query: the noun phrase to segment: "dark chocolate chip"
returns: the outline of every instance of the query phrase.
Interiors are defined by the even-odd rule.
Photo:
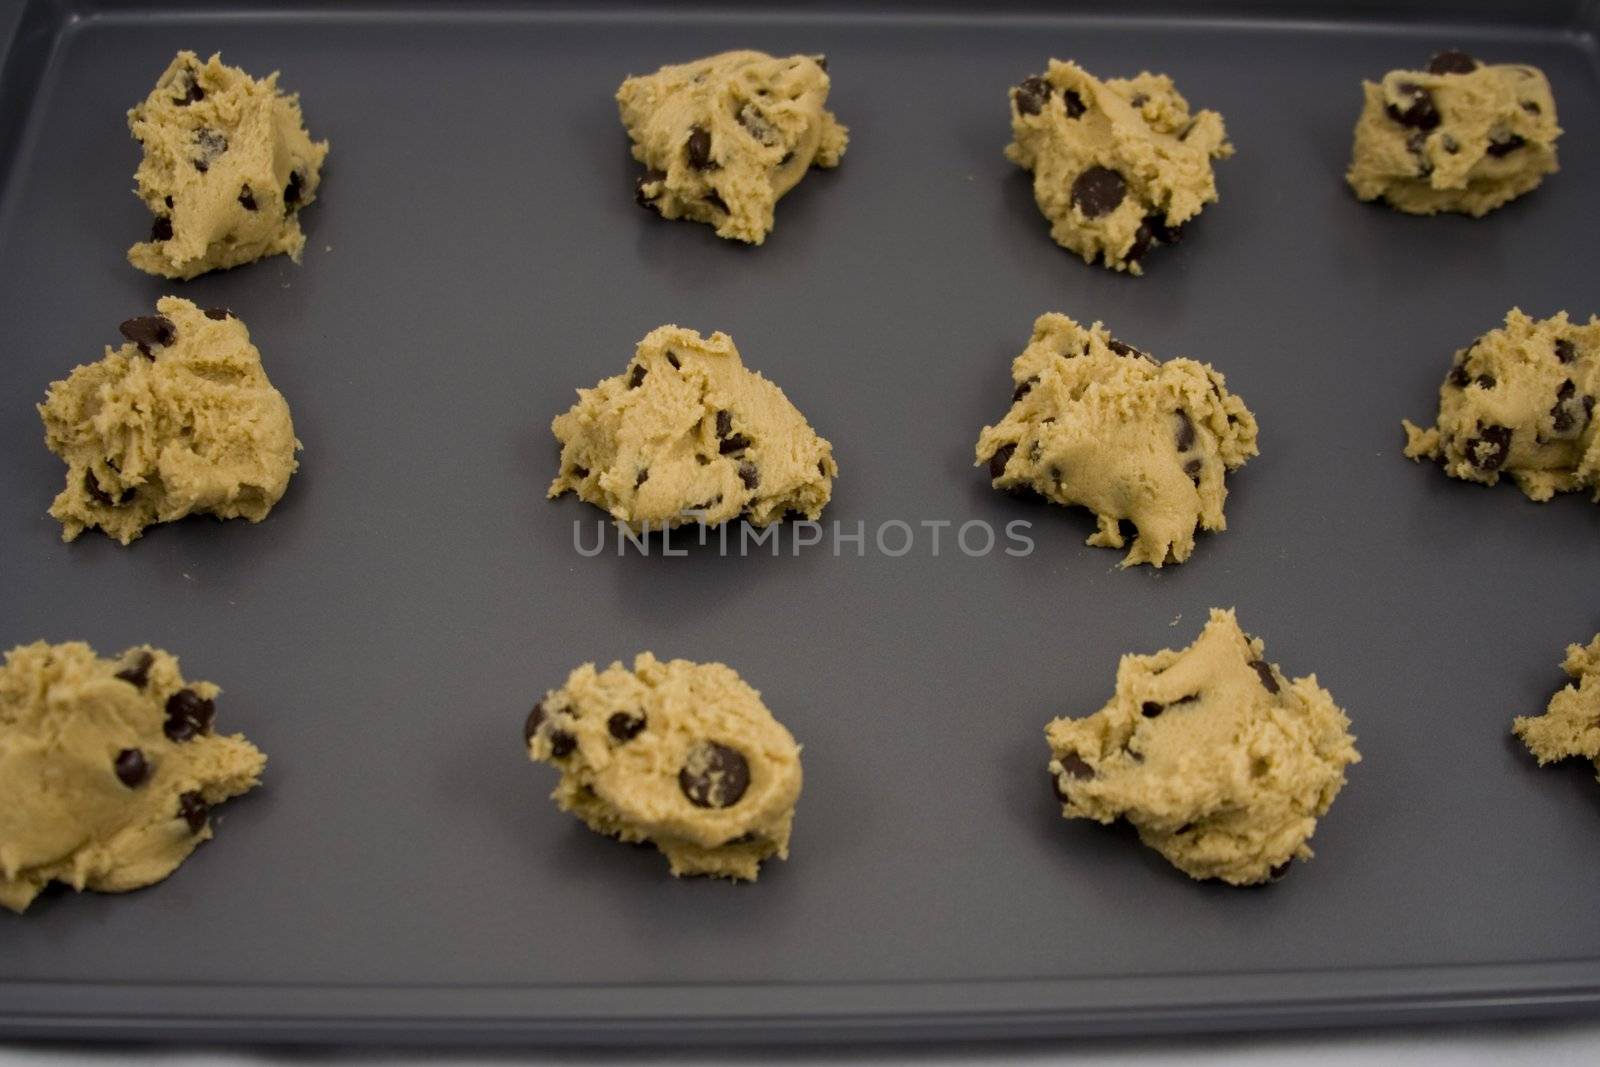
[[[148,682],[148,673],[154,661],[153,655],[147,650],[142,650],[136,656],[132,663],[116,673],[115,677],[132,685],[136,688],[143,690]]]
[[[720,438],[726,438],[732,433],[732,425],[731,414],[725,410],[719,410],[716,414],[715,429],[716,427],[716,435]]]
[[[1493,375],[1485,373],[1479,375],[1474,379],[1474,383],[1484,389],[1492,389],[1497,385],[1497,380]]]
[[[1574,343],[1567,339],[1557,339],[1554,343],[1554,353],[1559,362],[1564,364],[1572,362],[1576,353]]]
[[[237,199],[239,204],[247,210],[253,212],[259,209],[250,186],[247,184],[241,187],[241,191]]]
[[[150,240],[154,242],[162,242],[172,239],[174,233],[170,217],[160,216],[153,221]],[[172,206],[169,202],[168,207]]]
[[[1397,86],[1400,93],[1409,98],[1409,104],[1403,109],[1394,104],[1386,104],[1386,112],[1391,119],[1404,126],[1424,130],[1432,130],[1440,124],[1441,118],[1430,93],[1424,88],[1413,83],[1403,82]]]
[[[191,75],[186,89],[182,90],[183,95],[173,100],[177,106],[184,107],[204,100],[206,95],[203,89]]]
[[[664,181],[667,176],[666,172],[654,169],[648,169],[636,178],[636,201],[640,206],[648,208],[653,207],[655,199],[661,195],[661,189],[654,193],[646,193],[645,186]]]
[[[1141,707],[1142,715],[1147,718],[1152,718],[1157,716],[1163,712],[1166,706],[1160,702],[1152,701],[1144,701]]]
[[[1141,357],[1145,355],[1142,351],[1115,338],[1109,338],[1106,343],[1107,347],[1115,354],[1126,357]]]
[[[645,716],[623,711],[618,711],[609,717],[607,723],[608,730],[612,737],[621,742],[630,741],[645,729],[647,720]]]
[[[1183,452],[1188,450],[1195,444],[1196,431],[1192,421],[1185,411],[1179,410],[1176,414],[1178,422],[1178,426],[1175,432],[1175,440],[1178,451]]]
[[[1185,823],[1174,831],[1174,835],[1183,835],[1192,832],[1195,828],[1195,824],[1191,823]]]
[[[1447,133],[1442,135],[1440,139],[1442,146],[1446,152],[1453,155],[1459,152],[1460,148],[1459,143],[1454,136]]]
[[[1131,107],[1137,109],[1142,108],[1148,100],[1148,96],[1143,93],[1137,93],[1128,101]]]
[[[215,705],[213,700],[202,697],[192,689],[184,688],[169,696],[165,706],[166,718],[163,730],[166,737],[175,742],[185,742],[200,734],[208,732],[214,719]]]
[[[639,471],[636,478],[635,487],[636,489],[642,486],[649,478],[649,469],[647,468]]]
[[[1250,666],[1258,675],[1263,686],[1271,693],[1276,694],[1280,692],[1280,686],[1270,666],[1262,660],[1255,660],[1250,662]]]
[[[1268,877],[1269,881],[1276,882],[1282,880],[1290,870],[1292,865],[1292,859],[1290,859],[1270,869]]]
[[[1076,119],[1085,114],[1087,109],[1080,94],[1070,88],[1062,91],[1062,97],[1066,115],[1070,119]]]
[[[538,702],[533,707],[525,720],[523,733],[525,745],[531,744],[533,738],[546,717],[542,702]]]
[[[1461,51],[1452,49],[1435,53],[1429,61],[1425,69],[1428,73],[1437,75],[1470,73],[1478,68],[1478,63],[1473,57]]]
[[[206,318],[216,321],[223,321],[229,318],[233,317],[231,310],[221,307],[207,308],[204,312]]]
[[[120,324],[119,331],[126,340],[135,344],[141,353],[148,357],[152,355],[151,348],[173,344],[176,337],[174,324],[164,316],[155,315],[132,318]]]
[[[751,440],[743,434],[732,434],[719,443],[719,453],[725,455],[742,451],[750,446]]]
[[[302,195],[302,185],[303,179],[299,171],[292,171],[283,191],[283,201],[286,209],[291,208],[299,203]]]
[[[200,791],[189,791],[179,795],[177,816],[185,820],[192,833],[198,834],[205,828],[209,815],[209,807]]]
[[[1133,241],[1124,258],[1130,262],[1140,260],[1150,249],[1155,241],[1154,233],[1147,220],[1140,224],[1135,233]]]
[[[703,742],[692,752],[678,776],[680,790],[692,805],[703,808],[725,808],[733,806],[743,797],[750,784],[750,770],[745,756],[737,750],[716,742]]]
[[[747,460],[741,462],[738,467],[738,476],[746,489],[754,490],[759,485],[759,472],[757,466]]]
[[[149,765],[141,750],[134,748],[121,750],[114,761],[114,771],[121,784],[130,789],[138,788],[148,778]]]
[[[1005,470],[1016,449],[1016,444],[1006,444],[993,453],[989,460],[989,472],[992,480],[1001,478],[1005,474]]]
[[[577,745],[577,740],[573,735],[565,731],[557,729],[552,731],[549,738],[552,758],[564,758],[572,753]]]
[[[1522,101],[1521,106],[1524,111],[1531,114],[1540,114],[1542,109],[1538,103],[1534,101]]]
[[[1068,777],[1076,779],[1089,779],[1095,777],[1095,770],[1075,752],[1058,758],[1064,772]]]
[[[1471,377],[1463,363],[1454,367],[1451,371],[1447,380],[1453,386],[1459,388],[1464,388],[1471,382]]]
[[[645,379],[647,372],[646,367],[642,364],[638,364],[634,366],[627,384],[628,389],[638,388]]]
[[[692,128],[685,143],[685,160],[690,167],[699,170],[707,169],[711,163],[711,137],[709,131],[702,127],[697,126]]]
[[[780,160],[778,166],[780,167],[786,167],[793,162],[795,158],[795,153],[792,151],[788,151]]]
[[[85,470],[85,490],[93,501],[103,507],[109,507],[114,505],[113,498],[103,490],[93,470]]]
[[[1127,193],[1126,182],[1117,171],[1097,165],[1091,167],[1078,176],[1071,189],[1071,202],[1088,218],[1099,218],[1112,212],[1121,204]]]
[[[1526,140],[1519,135],[1511,134],[1504,137],[1492,140],[1485,150],[1487,155],[1496,158],[1501,158],[1525,146]]]
[[[725,214],[730,213],[730,208],[720,195],[714,190],[706,193],[702,199],[715,209]]]
[[[572,477],[581,480],[588,477],[590,472],[589,469],[580,465],[574,465],[571,470]]]
[[[1038,376],[1031,376],[1018,385],[1014,391],[1012,399],[1014,403],[1020,400],[1029,393],[1035,384],[1039,381]]]
[[[1203,462],[1200,458],[1195,458],[1186,463],[1184,467],[1185,472],[1198,486],[1203,468]]]
[[[1037,115],[1042,111],[1052,92],[1052,87],[1046,79],[1037,74],[1024,79],[1015,89],[1015,100],[1018,113],[1026,115]]]
[[[1505,426],[1491,425],[1479,427],[1479,437],[1469,443],[1467,452],[1474,466],[1486,472],[1498,470],[1507,460],[1512,442],[1512,428]]]
[[[665,357],[670,366],[676,369],[681,369],[681,364],[679,359],[672,351],[665,351]]]

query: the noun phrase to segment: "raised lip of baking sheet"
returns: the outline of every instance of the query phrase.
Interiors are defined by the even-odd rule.
[[[1015,1037],[1390,1023],[1587,1013],[1600,1009],[1600,959],[1420,966],[1290,969],[1252,972],[918,981],[813,981],[488,984],[18,981],[5,978],[5,945],[0,940],[0,1034],[9,1037],[311,1041],[336,1040],[515,1042],[757,1041]],[[35,92],[45,83],[58,43],[76,25],[198,12],[196,5],[126,2],[74,3],[69,0],[0,0],[0,41],[10,39],[0,77],[0,160],[23,160]],[[1400,6],[1367,1],[1340,5],[1243,0],[1206,5],[1082,5],[1063,17],[1103,24],[1179,21],[1211,27],[1287,25],[1298,30],[1383,28]],[[1549,1],[1519,6],[1516,32],[1565,37],[1595,65],[1596,5]],[[481,4],[469,12],[403,3],[348,6],[332,17],[380,21],[389,13],[432,18],[544,17],[552,12],[527,5]],[[885,3],[868,13],[840,14],[840,20],[974,20],[969,8],[957,3]],[[1476,0],[1456,7],[1450,23],[1479,33],[1503,19],[1499,4]],[[619,16],[626,8],[598,5],[553,16],[568,20]],[[21,164],[0,164],[0,212],[13,208],[6,200]],[[1058,4],[1012,5],[1030,19],[1063,15]],[[284,4],[278,18],[327,18],[330,11]],[[1401,18],[1427,21],[1425,4],[1400,11]],[[346,187],[315,211],[334,212]],[[1159,263],[1142,285],[1161,285]],[[1062,260],[1062,275],[1083,268]],[[812,16],[829,8],[804,6]]]

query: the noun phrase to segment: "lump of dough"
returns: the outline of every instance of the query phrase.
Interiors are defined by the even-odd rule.
[[[794,811],[802,786],[800,749],[787,729],[772,716],[757,693],[726,665],[676,660],[662,662],[646,651],[636,657],[631,671],[618,662],[601,671],[589,663],[573,671],[564,686],[548,693],[527,718],[524,735],[531,759],[555,766],[562,774],[552,798],[597,832],[627,842],[650,842],[666,856],[674,875],[707,875],[755,881],[762,861],[775,856],[786,860]]]
[[[0,671],[0,905],[21,913],[52,880],[80,889],[122,893],[166,879],[212,831],[209,809],[256,786],[267,759],[243,737],[214,733],[216,685],[183,679],[176,658],[151,646],[136,647],[113,659],[101,659],[86,643],[37,643],[10,650]]]
[[[1538,716],[1520,716],[1514,720],[1514,732],[1527,746],[1541,765],[1569,758],[1584,758],[1594,763],[1600,779],[1600,634],[1586,646],[1574,644],[1568,647],[1563,669],[1574,681],[1553,696],[1545,713]]]
[[[313,142],[305,130],[297,95],[279,92],[276,71],[259,82],[241,70],[223,65],[218,54],[202,63],[194,53],[184,51],[174,58],[148,97],[127,114],[132,135],[144,146],[144,157],[136,173],[137,193],[155,217],[150,239],[131,247],[128,261],[139,270],[173,279],[183,279],[285,253],[298,261],[305,242],[298,212],[315,199],[328,142]]]
[[[977,464],[986,465],[995,488],[1034,491],[1056,504],[1085,506],[1097,514],[1100,526],[1088,544],[1121,549],[1126,542],[1119,523],[1131,520],[1138,534],[1122,565],[1180,563],[1192,554],[1197,529],[1224,530],[1225,475],[1257,453],[1257,422],[1242,400],[1226,390],[1224,377],[1209,365],[1181,358],[1162,363],[1111,336],[1099,322],[1087,329],[1062,314],[1040,315],[1027,348],[1013,363],[1013,404],[1001,423],[983,429],[976,447]]]
[[[548,490],[553,499],[571,490],[636,531],[700,522],[712,527],[742,516],[755,526],[766,526],[792,511],[816,519],[829,499],[837,470],[830,444],[814,432],[778,386],[744,366],[731,339],[719,331],[704,339],[695,331],[668,325],[655,329],[639,343],[634,359],[622,374],[603,380],[591,389],[579,389],[579,403],[553,421],[552,429],[562,449],[560,471]]]
[[[282,496],[297,465],[295,437],[287,401],[269,382],[244,323],[224,309],[202,310],[187,300],[168,296],[158,301],[156,315],[127,320],[120,328],[127,342],[96,363],[77,367],[67,379],[52,383],[40,411],[47,446],[68,465],[66,484],[49,511],[63,525],[63,540],[72,541],[86,528],[97,527],[125,545],[139,537],[148,525],[203,512],[222,518],[244,517],[259,523]]]
[[[773,227],[775,203],[813,167],[836,168],[845,150],[848,132],[825,107],[830,85],[824,57],[799,55],[777,58],[755,51],[730,51],[625,80],[615,97],[636,158],[646,169],[636,182],[637,201],[668,219],[686,218],[712,225],[719,236],[761,245]]]
[[[1090,818],[1107,825],[1121,817],[1135,826],[1143,842],[1191,877],[1248,886],[1282,876],[1293,859],[1313,856],[1306,843],[1345,783],[1345,767],[1359,761],[1347,718],[1313,676],[1291,680],[1265,658],[1263,642],[1243,634],[1232,610],[1213,610],[1199,638],[1188,649],[1122,657],[1112,700],[1098,712],[1080,719],[1058,718],[1045,729],[1052,756],[1049,769],[1064,818]]]

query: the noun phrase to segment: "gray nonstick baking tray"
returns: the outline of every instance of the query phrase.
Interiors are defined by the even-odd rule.
[[[1563,647],[1600,629],[1600,508],[1575,495],[1543,506],[1402,459],[1400,418],[1429,418],[1451,352],[1518,305],[1538,315],[1600,311],[1593,262],[1600,239],[1600,78],[1592,3],[1298,4],[766,7],[164,5],[0,2],[9,43],[0,86],[0,645],[82,638],[105,652],[152,641],[224,688],[219,725],[246,733],[272,756],[264,788],[222,809],[217,836],[163,885],[123,897],[52,893],[22,917],[0,914],[0,1035],[127,1038],[612,1042],[1036,1036],[1592,1013],[1600,1006],[1600,788],[1585,765],[1539,769],[1508,732],[1560,685]],[[1190,882],[1124,831],[1060,820],[1045,776],[1044,722],[1101,706],[1121,654],[1189,643],[1212,606],[1233,606],[1290,674],[1315,674],[1349,711],[1365,758],[1314,839],[1317,857],[1278,884],[1249,892]],[[779,551],[582,554],[599,512],[543,496],[557,457],[548,422],[663,321],[726,331],[833,442],[843,471],[824,519],[868,540]],[[553,775],[525,760],[519,734],[530,703],[576,664],[644,650],[734,664],[805,745],[806,784],[789,863],[771,863],[756,886],[670,879],[660,856],[594,836],[546,801]],[[1045,310],[1103,321],[1140,348],[1214,361],[1261,419],[1263,453],[1230,481],[1229,526],[1179,567],[1117,571],[1118,553],[1084,547],[1089,516],[1006,498],[971,464],[974,439],[1008,404],[1008,366]],[[234,309],[249,325],[305,443],[302,470],[265,524],[186,520],[124,549],[93,532],[68,547],[45,511],[62,478],[32,404],[166,291]],[[141,276],[122,257],[150,220],[130,190],[137,154],[123,116],[180,47],[263,72],[278,68],[333,151],[302,266],[281,258],[183,284]],[[1006,162],[1007,88],[1055,54],[1104,74],[1168,71],[1193,102],[1223,112],[1239,154],[1218,170],[1222,199],[1138,280],[1086,266],[1051,242],[1024,174]],[[840,170],[813,174],[779,206],[777,232],[757,250],[640,211],[612,95],[622,76],[730,47],[826,53],[851,146]],[[1562,171],[1536,193],[1482,220],[1412,218],[1355,201],[1342,183],[1361,81],[1452,46],[1545,69],[1560,102]],[[954,537],[972,519],[1001,532],[994,551],[969,556]],[[1008,556],[1005,524],[1026,521],[1033,552]]]

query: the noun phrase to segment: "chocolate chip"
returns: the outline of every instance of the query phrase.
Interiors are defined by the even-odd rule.
[[[219,307],[205,309],[204,314],[206,318],[216,321],[223,321],[234,316],[230,309]]]
[[[1558,388],[1556,396],[1558,400],[1565,400],[1574,395],[1576,387],[1574,382],[1570,379],[1566,379]]]
[[[1014,391],[1012,399],[1014,403],[1019,401],[1030,392],[1033,387],[1039,380],[1038,376],[1031,376],[1018,385]]]
[[[764,145],[773,145],[778,135],[768,120],[754,104],[747,104],[738,112],[738,122],[754,139]]]
[[[104,507],[113,506],[113,500],[111,496],[103,491],[96,476],[92,470],[85,470],[85,490],[94,502]]]
[[[1432,130],[1440,124],[1441,118],[1430,93],[1425,89],[1413,83],[1403,82],[1397,86],[1398,92],[1409,98],[1409,104],[1403,110],[1394,104],[1386,104],[1386,112],[1390,118],[1404,126],[1425,130]]]
[[[247,184],[241,187],[241,191],[237,199],[239,204],[247,210],[253,212],[258,210],[258,206],[250,186]]]
[[[1453,155],[1459,152],[1460,148],[1459,143],[1454,136],[1447,133],[1440,136],[1442,146],[1446,152]]]
[[[1026,115],[1037,115],[1042,111],[1052,92],[1052,87],[1048,81],[1041,76],[1035,75],[1024,79],[1017,87],[1015,93],[1015,100],[1018,113]]]
[[[750,446],[751,440],[743,434],[732,434],[719,443],[719,453],[725,455],[742,451]]]
[[[1152,701],[1144,701],[1141,707],[1142,715],[1147,718],[1152,718],[1158,716],[1164,711],[1166,706],[1160,702]]]
[[[546,714],[541,701],[533,706],[525,721],[523,732],[525,745],[531,743],[541,724],[545,721]]]
[[[152,225],[150,241],[155,242],[162,242],[172,239],[174,233],[170,217],[160,216],[155,219]],[[168,207],[172,206],[169,202]]]
[[[1071,201],[1088,219],[1098,218],[1113,212],[1124,200],[1127,190],[1126,182],[1120,174],[1114,170],[1096,165],[1086,170],[1074,181],[1071,191]]]
[[[1531,114],[1540,114],[1542,110],[1539,104],[1534,101],[1522,101],[1521,106],[1524,111]]]
[[[1071,89],[1067,89],[1062,92],[1062,97],[1066,115],[1070,119],[1076,119],[1085,114],[1087,109],[1079,93]]]
[[[148,673],[154,661],[153,654],[145,650],[139,652],[132,663],[115,674],[116,678],[126,682],[141,690],[145,688],[148,681]]]
[[[1486,472],[1498,470],[1507,461],[1512,441],[1512,428],[1505,426],[1480,426],[1478,438],[1470,442],[1467,451],[1474,466]]]
[[[1174,831],[1174,835],[1184,835],[1192,832],[1195,828],[1195,824],[1191,823],[1185,823]]]
[[[1255,660],[1249,664],[1259,677],[1263,686],[1269,693],[1276,694],[1280,692],[1280,686],[1271,668],[1265,661]]]
[[[639,471],[636,478],[635,487],[636,489],[642,486],[649,478],[649,470],[647,468]]]
[[[292,171],[283,191],[283,200],[286,210],[298,204],[302,195],[302,177],[299,171]]]
[[[130,789],[137,788],[148,778],[149,766],[144,754],[138,749],[123,749],[116,757],[114,763],[114,771],[121,784]]]
[[[993,453],[989,460],[988,466],[991,479],[998,479],[1004,476],[1006,468],[1016,449],[1016,444],[1006,444]]]
[[[715,427],[716,429],[716,435],[720,438],[726,438],[732,433],[732,425],[731,414],[725,410],[721,410],[716,413]]]
[[[1073,779],[1089,779],[1095,777],[1095,770],[1075,752],[1058,758],[1064,774]]]
[[[706,193],[702,199],[715,209],[725,214],[730,213],[730,209],[727,204],[719,194],[714,190]]]
[[[1452,386],[1459,388],[1464,388],[1470,383],[1471,379],[1464,363],[1456,366],[1452,369],[1447,379]]]
[[[654,193],[646,193],[645,186],[662,182],[667,178],[666,172],[652,168],[646,170],[636,178],[636,201],[641,207],[652,208],[654,200],[661,195],[661,189]]]
[[[1525,146],[1526,140],[1519,135],[1511,134],[1506,136],[1492,140],[1485,150],[1487,155],[1496,158],[1501,158]]]
[[[792,151],[788,151],[780,160],[778,166],[781,168],[786,167],[793,162],[795,158],[795,153]]]
[[[198,834],[205,828],[209,815],[209,807],[200,791],[189,791],[179,795],[177,816],[185,820],[192,833]]]
[[[1140,260],[1151,248],[1155,240],[1153,231],[1147,222],[1142,222],[1135,233],[1133,241],[1124,258],[1130,262]]]
[[[703,808],[725,808],[733,806],[743,797],[750,783],[750,772],[748,762],[742,753],[728,746],[715,742],[703,742],[692,751],[678,776],[680,790],[692,805]]]
[[[1478,376],[1474,379],[1474,383],[1485,389],[1491,389],[1496,386],[1497,380],[1493,375],[1485,373]]]
[[[1141,108],[1148,102],[1148,98],[1147,94],[1141,93],[1136,93],[1129,101],[1130,106],[1135,109]]]
[[[1115,338],[1109,338],[1106,342],[1107,347],[1115,354],[1126,357],[1142,357],[1146,354],[1142,351]]]
[[[560,729],[550,732],[550,745],[552,757],[558,759],[567,757],[574,751],[577,745],[577,739],[571,734]]]
[[[646,367],[642,364],[638,364],[634,366],[627,384],[628,389],[638,388],[645,379],[647,372]]]
[[[166,716],[163,732],[168,739],[180,743],[188,741],[200,734],[208,732],[214,719],[215,705],[213,700],[202,697],[192,689],[184,688],[169,696],[165,706]]]
[[[176,106],[185,107],[204,100],[206,94],[195,78],[193,71],[182,71],[180,77],[185,83],[178,86],[180,95],[172,100]]]
[[[1425,69],[1428,73],[1438,75],[1470,73],[1479,67],[1477,61],[1471,56],[1461,51],[1452,49],[1435,53],[1429,61]]]
[[[1282,880],[1290,870],[1292,865],[1292,858],[1272,868],[1269,872],[1268,877],[1269,881],[1276,882]]]
[[[608,730],[612,737],[621,742],[630,741],[645,729],[647,720],[645,716],[623,711],[619,711],[609,716],[607,724]]]
[[[119,324],[119,331],[126,340],[135,344],[143,355],[150,357],[152,347],[160,347],[170,345],[175,341],[176,335],[174,324],[164,316],[158,315],[131,318]]]
[[[1203,468],[1203,462],[1200,458],[1195,458],[1186,463],[1184,467],[1185,472],[1198,486]]]
[[[666,351],[665,357],[670,366],[676,369],[681,369],[681,364],[679,359],[672,351]]]
[[[754,490],[759,485],[759,474],[758,469],[752,462],[744,461],[739,464],[738,475],[742,483],[746,489]]]
[[[1574,343],[1567,339],[1557,339],[1554,343],[1554,353],[1559,362],[1564,364],[1572,362],[1576,355]]]
[[[207,172],[210,163],[228,150],[229,142],[226,136],[218,131],[207,128],[203,128],[197,132],[195,139],[202,155],[194,161],[195,168],[202,172]]]
[[[1194,445],[1196,436],[1194,424],[1186,412],[1180,410],[1175,413],[1178,421],[1175,437],[1176,446],[1179,452],[1187,451]]]
[[[711,163],[711,137],[709,131],[702,127],[697,126],[692,128],[685,144],[685,160],[690,167],[699,170],[707,169]]]
[[[572,477],[581,480],[587,478],[590,472],[589,469],[580,465],[574,465],[571,470]]]

